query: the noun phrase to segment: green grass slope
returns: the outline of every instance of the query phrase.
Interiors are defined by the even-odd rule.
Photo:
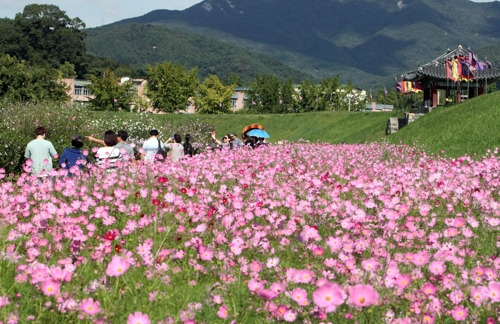
[[[500,90],[496,92],[469,100],[460,104],[447,107],[440,107],[398,131],[398,132],[387,137],[390,142],[395,143],[413,144],[421,145],[426,152],[432,154],[439,154],[443,149],[446,156],[455,157],[466,155],[475,155],[482,156],[490,149],[494,149],[500,145]]]
[[[154,117],[167,120],[174,124],[180,124],[196,120],[214,125],[219,138],[226,133],[236,132],[239,136],[243,128],[248,125],[255,123],[263,125],[270,135],[269,142],[275,143],[283,140],[292,141],[304,140],[312,142],[345,143],[359,143],[379,141],[385,139],[385,129],[388,118],[399,115],[397,113],[389,112],[318,112],[314,113],[276,115],[272,114],[252,115],[246,114],[204,115],[192,115],[178,114],[158,115]]]
[[[493,93],[476,98],[463,103],[447,107],[439,107],[410,124],[404,127],[396,133],[389,136],[384,135],[389,117],[403,117],[403,112],[322,112],[298,114],[270,115],[231,114],[217,115],[198,115],[176,114],[154,115],[149,116],[160,122],[167,122],[174,125],[181,125],[191,121],[200,121],[214,126],[220,139],[223,134],[234,132],[241,134],[242,129],[249,124],[255,123],[263,125],[271,136],[269,142],[306,140],[312,142],[323,142],[335,144],[342,143],[352,144],[388,141],[395,144],[401,143],[413,146],[421,146],[428,154],[440,154],[444,150],[446,156],[455,157],[466,155],[472,155],[483,156],[489,149],[494,150],[500,143],[500,90]],[[112,115],[117,116],[116,112],[99,113],[94,118],[110,119]],[[122,112],[117,115],[125,118],[133,118],[134,114]],[[211,135],[207,132],[207,139]]]

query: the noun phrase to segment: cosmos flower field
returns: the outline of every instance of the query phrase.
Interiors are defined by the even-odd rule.
[[[432,157],[414,148],[384,144],[344,145],[288,143],[255,149],[208,151],[176,164],[169,162],[150,164],[123,162],[114,173],[91,166],[84,172],[76,170],[71,177],[61,171],[53,171],[52,180],[41,183],[24,173],[14,182],[0,179],[0,321],[4,323],[261,323],[266,322],[335,323],[500,323],[500,161],[495,151],[479,159]]]

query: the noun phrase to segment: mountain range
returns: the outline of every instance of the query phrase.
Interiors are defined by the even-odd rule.
[[[460,45],[471,48],[483,61],[486,57],[498,67],[500,63],[500,2],[476,3],[466,0],[254,0],[206,0],[182,11],[156,10],[142,16],[123,20],[112,24],[87,30],[87,48],[94,54],[130,63],[137,67],[164,61],[173,61],[189,67],[198,66],[201,75],[216,74],[223,79],[231,72],[241,75],[244,80],[259,74],[275,74],[283,78],[291,75],[295,81],[306,78],[318,80],[338,74],[343,82],[349,82],[361,87],[389,85],[404,72],[415,68]]]

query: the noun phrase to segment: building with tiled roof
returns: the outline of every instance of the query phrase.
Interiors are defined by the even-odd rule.
[[[452,101],[459,102],[463,100],[484,94],[486,87],[490,84],[500,81],[500,69],[493,68],[488,61],[484,62],[477,59],[475,55],[470,49],[466,50],[460,45],[454,50],[449,50],[444,54],[428,63],[419,66],[416,70],[404,73],[401,77],[401,82],[403,85],[408,84],[416,89],[422,90],[424,94],[424,106],[428,108],[437,106],[438,102],[437,90],[440,89],[446,90],[446,101]]]

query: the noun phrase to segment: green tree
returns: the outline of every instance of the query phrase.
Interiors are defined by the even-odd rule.
[[[329,111],[340,110],[341,102],[337,91],[341,86],[339,74],[338,76],[325,78],[321,83],[319,89],[319,95],[318,110],[324,111],[328,110]]]
[[[308,80],[303,80],[300,86],[299,102],[300,112],[319,111],[319,92],[320,90],[318,86],[312,82]]]
[[[62,65],[61,65],[59,69],[61,78],[67,78],[72,79],[77,78],[77,75],[75,71],[75,67],[74,64],[67,62],[66,62]]]
[[[242,86],[245,84],[239,75],[234,73],[230,73],[228,76],[227,81],[227,85]]]
[[[66,15],[65,11],[60,10],[57,6],[53,5],[37,4],[26,5],[22,13],[15,14],[14,23],[14,27],[18,34],[20,46],[22,47],[16,55],[19,59],[23,59],[33,64],[54,68],[58,68],[67,62],[75,65],[75,70],[79,76],[83,76],[85,68],[86,46],[84,40],[84,34],[82,30],[86,25],[78,18],[71,18]]]
[[[104,71],[101,77],[97,77],[92,75],[90,79],[92,83],[89,87],[89,89],[95,98],[90,100],[91,107],[96,110],[117,111],[115,110],[124,109],[130,105],[134,92],[134,87],[130,81],[125,82],[124,84],[120,84],[113,71],[108,69]]]
[[[0,98],[5,98],[13,101],[24,102],[38,102],[46,100],[62,102],[69,99],[66,93],[66,89],[63,83],[58,82],[59,70],[26,65],[24,61],[21,61],[9,55],[0,55]]]
[[[8,54],[13,57],[22,58],[26,58],[27,43],[23,40],[20,32],[15,28],[13,20],[5,18],[6,19],[0,19],[0,54]]]
[[[181,65],[169,62],[165,62],[152,66],[147,66],[148,78],[147,76],[148,84],[147,88],[149,98],[151,99],[153,107],[162,111],[171,113],[177,111],[184,111],[190,98],[194,96],[199,83],[197,75],[197,67],[189,71]]]
[[[199,87],[198,93],[195,99],[196,108],[197,112],[210,114],[225,113],[230,112],[231,102],[231,97],[234,91],[234,86],[224,86],[216,75],[209,75]]]
[[[286,113],[297,112],[298,107],[296,98],[297,94],[294,87],[292,78],[288,78],[281,86],[281,90],[280,92],[281,96],[279,109],[277,113]]]
[[[248,94],[249,99],[251,103],[247,109],[251,112],[256,113],[275,113],[279,111],[280,101],[280,93],[281,85],[279,79],[274,75],[266,75],[262,76],[257,76],[255,80],[250,84],[250,88]]]

